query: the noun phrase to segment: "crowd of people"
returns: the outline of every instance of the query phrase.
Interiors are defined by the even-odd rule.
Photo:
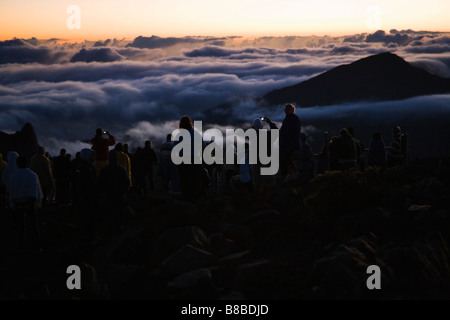
[[[279,133],[280,169],[278,175],[261,175],[260,169],[267,165],[260,162],[259,157],[256,164],[249,164],[249,144],[245,144],[245,158],[235,165],[225,164],[174,164],[171,157],[172,149],[181,141],[173,141],[170,133],[156,153],[150,140],[145,141],[143,147],[138,147],[134,153],[130,152],[128,144],[119,143],[109,131],[98,128],[91,141],[92,147],[77,152],[74,159],[62,148],[58,156],[51,158],[42,146],[30,160],[13,151],[8,152],[6,161],[0,156],[1,190],[1,210],[9,208],[14,214],[18,228],[20,246],[24,246],[24,226],[31,228],[28,239],[30,245],[39,246],[39,234],[37,208],[54,205],[71,206],[79,213],[79,224],[84,238],[92,240],[95,236],[95,229],[99,215],[103,217],[109,234],[116,234],[120,229],[123,211],[127,204],[127,197],[131,194],[144,199],[157,189],[188,200],[196,200],[210,190],[217,192],[224,187],[244,188],[254,193],[256,202],[265,206],[268,190],[280,182],[309,181],[314,174],[329,170],[364,170],[368,166],[376,166],[382,170],[405,163],[405,138],[398,126],[393,128],[393,141],[391,146],[386,147],[379,132],[375,133],[367,151],[356,138],[352,128],[344,128],[329,141],[325,141],[324,148],[316,159],[308,142],[308,136],[302,131],[300,118],[295,114],[295,106],[287,104],[284,109],[285,115]],[[268,135],[278,126],[266,116],[253,120],[252,128],[256,129],[258,142],[261,130],[267,130]],[[193,143],[196,133],[190,117],[184,116],[180,119],[179,128],[188,130]],[[266,148],[270,154],[272,146],[270,137]],[[208,144],[203,142],[203,148]],[[159,181],[157,188],[155,180]]]

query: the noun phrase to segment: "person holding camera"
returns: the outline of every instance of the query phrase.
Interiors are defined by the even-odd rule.
[[[96,135],[91,141],[92,147],[91,149],[95,151],[95,162],[94,164],[97,176],[99,175],[102,168],[108,164],[109,146],[112,146],[116,144],[115,136],[114,138],[109,131],[105,131],[101,128],[96,128]],[[107,138],[104,137],[106,134]]]

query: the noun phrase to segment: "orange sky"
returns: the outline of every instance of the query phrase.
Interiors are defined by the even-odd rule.
[[[450,31],[450,1],[446,0],[409,1],[403,0],[344,0],[340,1],[322,0],[229,0],[220,2],[207,0],[37,0],[0,0],[0,39],[23,38],[58,38],[68,40],[96,40],[110,38],[124,38],[131,39],[139,35],[179,36],[196,35],[211,35],[218,36],[235,35],[248,36],[321,35],[339,35],[368,32],[373,32],[377,29],[405,29],[439,31]],[[67,20],[71,17],[66,8],[75,4],[80,10],[79,20],[81,29],[68,29]]]

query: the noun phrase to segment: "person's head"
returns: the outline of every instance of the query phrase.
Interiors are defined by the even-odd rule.
[[[284,108],[285,114],[287,115],[296,113],[295,112],[295,106],[291,104],[286,104]]]
[[[22,169],[27,168],[27,158],[23,156],[19,156],[16,160],[17,165],[19,169]]]
[[[350,135],[347,129],[345,128],[344,128],[340,130],[340,136],[342,137],[346,137]]]
[[[97,128],[96,131],[96,136],[102,136],[104,131],[103,130],[102,128]]]
[[[402,134],[401,133],[401,128],[399,126],[395,126],[392,128],[392,132],[394,136]]]
[[[376,132],[374,133],[373,134],[373,140],[381,140],[382,138],[382,136],[380,132]]]
[[[61,156],[65,156],[66,154],[66,149],[62,148],[61,150],[60,148],[60,154]]]
[[[259,130],[263,128],[263,123],[261,119],[260,118],[256,118],[253,122],[253,127],[255,130]]]
[[[151,148],[152,146],[152,142],[150,140],[146,140],[144,145],[146,149],[147,148]]]
[[[189,116],[185,115],[180,119],[179,126],[179,128],[182,129],[191,130],[189,129],[194,129],[192,122],[192,120]]]
[[[347,129],[348,133],[352,136],[354,136],[354,129],[352,127],[348,127]]]
[[[38,149],[38,154],[44,155],[45,153],[45,148],[41,146],[39,146]]]
[[[68,154],[68,152],[65,156],[66,158],[70,160],[71,158],[71,154]]]
[[[95,152],[91,149],[85,148],[81,150],[80,155],[81,159],[87,162],[92,163],[93,163],[95,155]]]
[[[124,148],[123,149],[123,144],[121,143],[117,143],[115,147],[115,151],[116,150],[120,152],[122,152]]]
[[[170,132],[166,137],[166,141],[171,141],[172,139],[172,135]]]
[[[126,143],[124,144],[123,145],[123,151],[126,153],[128,153],[129,149],[129,145]]]
[[[9,151],[7,154],[7,162],[10,163],[16,163],[16,159],[20,156],[19,155],[17,152],[13,151]]]
[[[81,153],[80,152],[76,152],[76,154],[75,159],[80,160],[81,160]]]
[[[111,150],[109,153],[109,157],[108,159],[109,163],[113,164],[117,164],[118,160],[118,152],[115,150]]]

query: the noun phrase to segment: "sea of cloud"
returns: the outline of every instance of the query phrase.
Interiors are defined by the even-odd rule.
[[[63,147],[73,153],[87,146],[97,127],[102,127],[112,132],[120,141],[130,143],[132,150],[148,139],[160,141],[177,126],[177,120],[184,114],[203,121],[208,127],[247,127],[255,117],[266,115],[279,122],[284,118],[281,107],[263,108],[255,100],[269,91],[298,83],[339,65],[349,63],[366,56],[387,51],[393,52],[417,66],[444,77],[450,77],[450,35],[445,33],[390,30],[342,37],[264,37],[248,39],[237,37],[185,37],[181,38],[139,37],[130,41],[123,39],[110,39],[93,42],[68,43],[58,39],[14,39],[0,42],[0,131],[17,131],[27,122],[32,123],[41,143],[54,155]],[[340,127],[353,126],[367,146],[372,131],[382,131],[389,142],[389,127],[400,123],[418,141],[424,141],[421,135],[431,123],[440,123],[450,115],[450,95],[439,95],[392,102],[364,103],[303,109],[297,111],[314,147],[319,151],[323,130],[335,135]],[[426,143],[431,149],[427,153],[443,153],[449,145]]]

